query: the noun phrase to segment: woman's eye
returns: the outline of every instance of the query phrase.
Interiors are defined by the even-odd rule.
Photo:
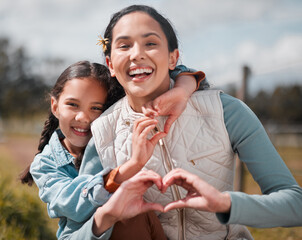
[[[129,47],[129,45],[125,44],[123,44],[118,47],[121,49],[128,49]]]
[[[145,45],[150,46],[155,46],[157,44],[153,42],[150,42]]]

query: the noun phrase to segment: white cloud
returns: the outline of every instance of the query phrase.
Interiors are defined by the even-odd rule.
[[[272,81],[270,74],[275,77],[279,74],[279,78],[274,81],[282,81],[284,77],[284,73],[287,77],[287,80],[296,81],[298,74],[301,75],[302,63],[302,35],[290,35],[282,38],[269,47],[265,47],[254,42],[250,41],[244,42],[238,46],[233,55],[221,54],[216,55],[210,60],[203,62],[203,66],[205,66],[207,70],[209,80],[216,86],[224,85],[230,83],[235,83],[239,84],[242,78],[242,66],[246,65],[250,67],[254,77],[265,75],[263,79]],[[259,88],[268,84],[264,82],[257,82]]]
[[[302,61],[302,35],[290,35],[279,39],[276,43],[269,47],[260,46],[255,43],[251,42],[246,42],[239,46],[237,50],[237,56],[238,60],[242,62],[246,62],[252,65],[258,75],[264,72],[272,71],[278,69],[286,68],[286,67]]]

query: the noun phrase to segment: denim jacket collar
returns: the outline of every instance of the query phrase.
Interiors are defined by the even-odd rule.
[[[58,167],[61,167],[70,164],[75,158],[65,149],[61,143],[60,139],[64,138],[64,136],[60,129],[57,129],[52,135],[49,141],[49,145],[53,154],[55,161]]]

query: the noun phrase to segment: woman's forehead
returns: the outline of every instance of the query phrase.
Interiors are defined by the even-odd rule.
[[[123,16],[116,24],[114,28],[113,29],[113,38],[118,38],[122,36],[126,36],[125,37],[140,33],[140,35],[147,35],[151,33],[152,33],[159,36],[165,36],[164,33],[161,28],[160,24],[153,18],[148,14],[144,12],[139,11],[137,12],[133,12]]]

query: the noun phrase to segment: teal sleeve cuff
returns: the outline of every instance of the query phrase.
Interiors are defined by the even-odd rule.
[[[174,70],[170,70],[170,78],[175,81],[176,77],[181,74],[184,73],[186,73],[195,77],[197,86],[196,89],[197,90],[202,90],[207,89],[210,87],[208,82],[207,81],[205,73],[201,71],[196,71],[195,69],[189,68],[183,65],[177,65]]]
[[[176,79],[177,75],[181,74],[179,73],[188,72],[192,72],[190,73],[196,72],[196,70],[188,68],[184,65],[178,65],[173,69],[175,70],[170,70],[170,77],[174,80]]]

